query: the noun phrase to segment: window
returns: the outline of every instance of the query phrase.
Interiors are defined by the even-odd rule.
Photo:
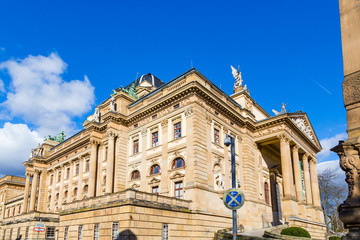
[[[3,232],[3,240],[5,240],[6,234],[6,229],[4,229]]]
[[[53,183],[53,179],[54,175],[51,175],[50,178],[50,185],[54,184]]]
[[[131,176],[131,180],[139,179],[140,177],[140,172],[137,170],[136,170],[132,172]]]
[[[70,168],[69,166],[66,170],[66,179],[69,179],[70,175]]]
[[[158,132],[154,132],[153,134],[152,132],[152,147],[154,147],[158,146]]]
[[[18,210],[18,214],[22,213],[21,212],[21,206],[19,206]]]
[[[105,161],[107,161],[108,149],[108,147],[106,147],[105,150]]]
[[[29,226],[27,226],[26,229],[25,233],[25,237],[24,240],[28,240],[29,230]]]
[[[83,189],[83,192],[86,194],[88,191],[88,185],[85,185]]]
[[[160,169],[159,165],[155,164],[157,165],[153,165],[150,170],[150,175],[156,174],[160,173]]]
[[[51,195],[49,195],[48,199],[48,203],[52,202],[51,201]]]
[[[267,182],[265,182],[264,187],[265,200],[266,204],[270,205],[268,204],[270,204],[269,193],[269,187]]]
[[[78,230],[78,240],[82,240],[83,238],[83,225],[79,225]]]
[[[59,193],[57,193],[56,196],[56,201],[60,200],[59,199]]]
[[[180,182],[176,182],[175,185],[175,197],[181,199],[183,199],[183,183],[181,180]]]
[[[179,108],[179,106],[181,105],[178,104],[174,105],[174,110]]]
[[[64,193],[64,199],[67,199],[68,195],[68,191],[66,190]]]
[[[134,124],[134,128],[137,128],[138,126],[138,124]]]
[[[17,237],[19,237],[21,228],[20,227],[18,228]]]
[[[94,225],[93,240],[99,240],[99,224],[94,224]]]
[[[78,190],[76,187],[73,192],[73,194],[76,198]]]
[[[218,129],[214,129],[214,140],[215,144],[218,144],[219,146],[220,141],[219,134],[219,130]]]
[[[181,122],[180,122],[174,125],[174,139],[177,139],[181,137]]]
[[[86,160],[86,166],[85,164],[86,168],[85,166],[85,172],[89,172],[90,166],[90,160]]]
[[[79,175],[79,171],[80,167],[78,162],[75,167],[75,176],[78,176]]]
[[[47,227],[46,230],[46,239],[55,239],[55,227]]]
[[[62,181],[61,180],[61,171],[58,171],[58,182]]]
[[[157,114],[156,114],[152,116],[152,119],[157,119]]]
[[[139,152],[139,140],[134,140],[133,143],[133,154],[135,154]]]
[[[178,158],[174,160],[172,164],[172,169],[180,168],[185,166],[185,163],[183,159],[182,158]]]
[[[159,194],[159,186],[156,186],[152,187],[152,193],[155,194]]]
[[[12,239],[12,233],[13,229],[11,227],[10,232],[9,239]]]
[[[168,224],[163,224],[162,227],[162,240],[167,240],[169,239],[168,228]]]
[[[119,231],[119,223],[112,223],[112,236],[111,240],[116,240],[118,239]]]
[[[69,228],[67,225],[64,230],[64,240],[68,240],[69,236]]]

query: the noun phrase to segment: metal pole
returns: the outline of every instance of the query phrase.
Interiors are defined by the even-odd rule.
[[[232,181],[232,188],[236,188],[236,173],[235,156],[235,139],[232,137],[230,137],[231,141],[231,163]],[[236,240],[237,238],[237,214],[236,210],[233,210],[233,240]]]
[[[38,230],[36,240],[38,240],[39,235],[39,231]],[[42,220],[43,219],[40,219],[40,224]]]

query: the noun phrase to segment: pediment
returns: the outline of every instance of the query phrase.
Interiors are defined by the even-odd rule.
[[[186,175],[181,173],[177,171],[173,174],[171,174],[173,175],[169,178],[172,179],[182,178]]]
[[[301,115],[303,116],[296,116],[290,117],[291,120],[313,143],[319,147],[320,147],[320,145],[316,135],[313,129],[309,120],[306,115]]]
[[[149,182],[149,184],[159,183],[160,181],[160,179],[154,178],[152,178]]]
[[[138,85],[141,87],[145,87],[145,88],[149,87],[153,87],[153,85],[147,81],[143,81]]]

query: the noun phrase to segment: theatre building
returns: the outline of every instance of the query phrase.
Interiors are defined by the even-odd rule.
[[[0,217],[1,225],[0,240],[13,240],[19,235],[24,239],[36,239],[37,233],[33,231],[35,224],[41,221],[45,226],[45,231],[39,233],[39,239],[100,240],[121,239],[213,239],[217,230],[232,227],[232,212],[223,205],[223,192],[231,187],[231,163],[230,148],[223,144],[226,133],[235,139],[236,184],[244,193],[246,202],[238,212],[238,222],[245,230],[258,229],[285,223],[307,229],[313,237],[323,239],[325,234],[325,227],[321,208],[316,167],[316,154],[322,149],[305,112],[287,112],[284,104],[281,111],[272,116],[263,109],[251,96],[241,77],[241,73],[233,70],[235,81],[233,94],[229,96],[196,69],[192,69],[165,83],[151,74],[143,75],[125,88],[118,88],[112,92],[111,96],[95,108],[95,113],[84,121],[83,130],[63,141],[56,138],[49,138],[32,151],[31,157],[24,162],[26,177],[6,176],[0,180]]]

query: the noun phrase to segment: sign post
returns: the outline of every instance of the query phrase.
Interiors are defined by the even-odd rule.
[[[237,209],[241,208],[245,202],[245,198],[243,192],[239,189],[236,188],[236,175],[235,154],[235,139],[227,134],[224,143],[227,147],[231,145],[231,162],[232,184],[232,188],[227,190],[224,194],[223,199],[223,201],[226,207],[232,210],[233,220],[233,240],[236,240],[237,236]]]
[[[35,223],[35,226],[33,230],[33,231],[38,233],[37,234],[36,240],[38,240],[39,234],[41,232],[45,232],[45,224],[40,221],[42,221],[41,218],[39,223]]]

